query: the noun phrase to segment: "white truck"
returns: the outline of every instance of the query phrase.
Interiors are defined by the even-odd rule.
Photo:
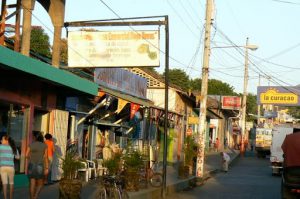
[[[275,126],[272,130],[272,142],[270,150],[271,154],[270,155],[270,159],[272,170],[272,175],[279,174],[280,174],[281,171],[283,167],[283,152],[281,148],[281,146],[286,136],[287,135],[293,133],[293,127],[285,126]]]

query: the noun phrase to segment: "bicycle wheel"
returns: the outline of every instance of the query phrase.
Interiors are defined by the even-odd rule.
[[[122,199],[120,189],[116,187],[115,187],[111,189],[110,192],[110,198],[113,199]]]
[[[126,190],[124,189],[122,189],[122,191],[121,198],[124,199],[129,199],[129,196]]]
[[[106,191],[104,187],[100,188],[99,189],[96,193],[95,195],[96,197],[94,198],[99,199],[107,199]]]
[[[162,174],[160,173],[153,173],[152,177],[150,178],[150,182],[151,186],[155,187],[159,187],[162,186]]]

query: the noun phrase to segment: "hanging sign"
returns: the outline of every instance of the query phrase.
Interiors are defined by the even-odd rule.
[[[299,98],[300,88],[298,87],[282,87],[278,86],[272,87],[263,86],[257,88],[257,103],[260,104],[268,104],[286,106],[298,106],[300,105]]]
[[[145,67],[154,66],[158,67],[160,64],[159,57],[160,53],[159,44],[159,31],[135,31],[73,31],[68,33],[68,66],[71,67]]]

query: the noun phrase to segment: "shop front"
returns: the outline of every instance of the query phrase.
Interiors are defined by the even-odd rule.
[[[49,65],[25,56],[0,46],[0,127],[1,135],[7,134],[13,138],[20,153],[20,160],[16,160],[15,167],[16,173],[15,186],[23,186],[28,184],[28,180],[26,176],[26,165],[25,152],[32,139],[31,132],[35,130],[45,133],[52,133],[57,139],[58,144],[66,142],[61,134],[68,131],[68,122],[69,114],[65,109],[65,100],[67,96],[86,95],[91,96],[97,94],[98,86],[92,82],[90,82],[70,73],[53,67]]]

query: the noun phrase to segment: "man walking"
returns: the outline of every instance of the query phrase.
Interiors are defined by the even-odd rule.
[[[220,152],[220,154],[222,158],[222,168],[224,172],[228,172],[228,167],[230,159],[230,156],[226,153],[224,152]]]

